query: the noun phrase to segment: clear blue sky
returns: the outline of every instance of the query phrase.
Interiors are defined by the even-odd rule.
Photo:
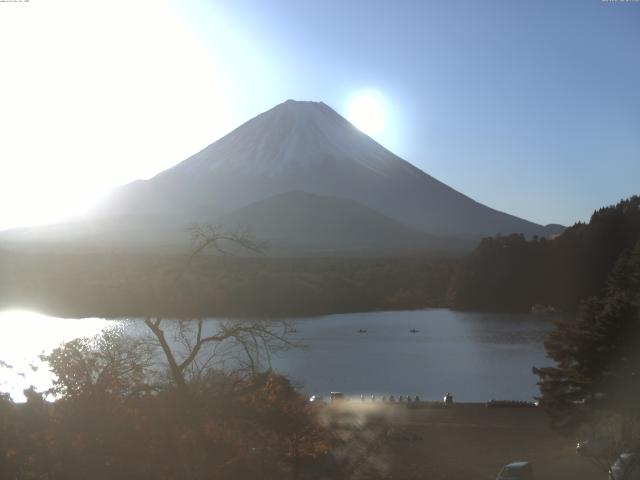
[[[640,2],[588,0],[394,0],[138,0],[134,2],[110,2],[102,0],[32,0],[27,3],[0,2],[0,133],[0,228],[51,221],[83,209],[114,185],[149,177],[188,157],[250,118],[287,99],[321,100],[346,116],[350,102],[362,90],[375,89],[385,101],[386,130],[375,137],[382,144],[435,177],[484,204],[544,224],[588,220],[593,210],[640,192]]]
[[[640,192],[640,3],[603,2],[599,0],[471,1],[355,1],[233,0],[191,4],[190,19],[211,43],[217,40],[211,17],[222,18],[257,51],[269,71],[242,80],[242,87],[248,94],[239,107],[249,116],[287,98],[322,100],[342,112],[349,96],[361,88],[373,88],[383,94],[391,108],[390,131],[379,140],[395,152],[447,184],[488,205],[542,223],[557,222],[567,224],[587,219],[594,209]]]

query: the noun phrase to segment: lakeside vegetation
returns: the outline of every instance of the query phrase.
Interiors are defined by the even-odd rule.
[[[163,255],[132,253],[75,253],[67,252],[15,253],[3,252],[0,270],[0,309],[24,306],[60,316],[141,317],[152,315],[180,318],[193,318],[205,316],[248,316],[257,317],[302,316],[377,310],[414,309],[446,306],[447,290],[457,259],[428,257],[310,258],[286,258],[203,255],[188,273],[181,274],[188,259],[183,255]]]
[[[331,436],[307,401],[293,387],[287,379],[264,370],[245,369],[241,366],[230,371],[224,371],[206,362],[215,356],[218,361],[230,358],[231,350],[191,349],[185,357],[172,350],[161,360],[153,351],[161,345],[128,336],[116,330],[107,330],[95,338],[72,340],[45,357],[57,379],[49,392],[25,391],[27,402],[15,405],[7,395],[0,395],[0,479],[43,479],[199,479],[300,478],[311,467],[318,473],[329,449],[339,445],[339,439]],[[236,326],[233,330],[220,329],[216,333],[215,344],[230,341],[232,346],[240,347],[243,341]],[[172,359],[181,366],[177,377],[169,373]],[[56,402],[44,400],[47,394],[56,394]],[[333,467],[336,472],[346,467],[344,463]],[[256,326],[242,325],[248,331]],[[185,337],[195,333],[184,331]]]

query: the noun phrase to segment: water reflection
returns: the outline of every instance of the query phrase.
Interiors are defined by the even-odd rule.
[[[23,390],[32,385],[39,391],[45,390],[51,387],[51,375],[46,364],[40,360],[39,356],[44,353],[48,353],[63,343],[79,337],[93,336],[112,323],[108,320],[96,318],[74,319],[57,318],[33,312],[16,310],[0,312],[0,323],[3,332],[0,338],[0,391],[9,393],[15,401],[24,401]]]
[[[308,346],[303,350],[295,349],[280,353],[272,362],[276,370],[289,376],[311,393],[326,393],[337,390],[356,395],[363,393],[405,395],[417,395],[426,399],[439,399],[444,391],[451,391],[460,401],[485,401],[493,398],[504,399],[529,400],[539,393],[530,367],[550,365],[543,348],[544,335],[552,328],[553,317],[549,315],[528,315],[464,313],[442,309],[416,311],[360,313],[296,319],[294,339]],[[32,385],[41,392],[51,386],[51,373],[39,357],[73,338],[92,336],[107,327],[116,325],[115,321],[95,318],[78,319],[62,319],[25,311],[0,312],[0,321],[4,327],[0,342],[0,385],[0,391],[9,392],[15,401],[24,399],[22,391]],[[149,333],[143,321],[116,322],[128,333],[137,336]],[[206,322],[205,330],[214,329],[219,320],[211,319]],[[168,321],[164,324],[170,331],[172,323]]]
[[[546,358],[543,342],[546,334],[553,326],[553,315],[535,315],[491,314],[453,311],[446,309],[427,310],[398,312],[380,312],[330,316],[298,320],[298,336],[310,346],[307,352],[289,351],[275,363],[276,367],[302,383],[305,389],[311,393],[338,391],[357,396],[361,393],[381,395],[417,395],[426,399],[439,399],[445,391],[452,391],[459,401],[484,401],[492,399],[530,400],[539,393],[531,367],[551,365],[551,361]],[[357,333],[361,329],[366,329],[367,333]],[[411,329],[420,330],[412,334]]]

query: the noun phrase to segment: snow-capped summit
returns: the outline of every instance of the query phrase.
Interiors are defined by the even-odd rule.
[[[367,168],[383,171],[397,161],[397,157],[363,133],[323,102],[288,100],[252,119],[221,139],[172,169],[187,175],[199,176],[206,174],[220,172],[248,173],[272,176],[284,173],[288,170],[320,165],[328,159],[357,163]]]
[[[234,211],[277,195],[293,191],[348,199],[412,229],[437,235],[454,235],[476,236],[516,232],[546,236],[556,231],[490,208],[478,203],[430,176],[394,154],[357,129],[325,103],[289,100],[252,119],[198,153],[149,180],[134,182],[115,190],[99,210],[101,215],[150,215],[176,219],[183,223],[195,221],[216,223],[216,219],[232,217]]]

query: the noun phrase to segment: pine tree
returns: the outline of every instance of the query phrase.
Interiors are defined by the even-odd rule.
[[[558,425],[569,428],[584,424],[595,424],[598,418],[615,416],[619,419],[619,423],[628,427],[621,433],[625,444],[640,439],[640,432],[634,427],[640,417],[640,241],[633,250],[622,253],[609,276],[607,285],[601,296],[584,302],[578,320],[561,322],[548,338],[545,346],[549,357],[557,362],[556,367],[534,368],[534,372],[540,377],[541,400]]]

